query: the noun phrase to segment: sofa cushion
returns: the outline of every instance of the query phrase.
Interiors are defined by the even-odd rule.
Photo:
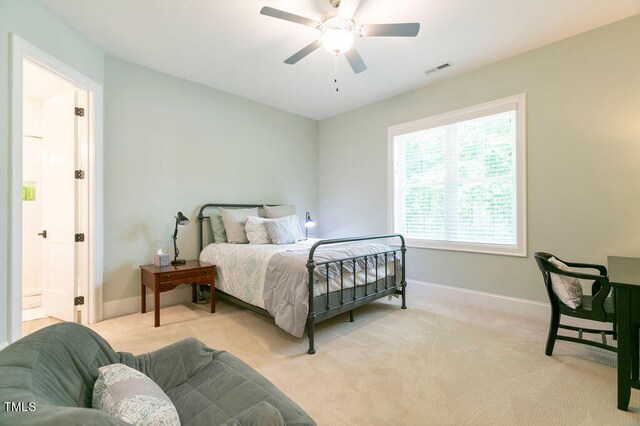
[[[216,352],[214,356],[212,362],[190,378],[186,382],[167,391],[167,395],[171,398],[179,414],[182,425],[204,425],[224,423],[248,409],[265,402],[276,408],[284,420],[285,424],[299,424],[312,425],[316,423],[295,403],[265,378],[239,359],[225,352]]]
[[[90,329],[74,323],[61,323],[40,330],[15,342],[0,352],[0,400],[4,402],[35,402],[36,411],[14,412],[0,411],[0,424],[62,424],[73,425],[91,424],[120,425],[125,423],[101,411],[91,409],[91,398],[94,384],[99,374],[98,367],[108,364],[120,362],[121,356],[111,348],[107,342]]]
[[[121,353],[121,362],[145,374],[166,392],[170,389],[185,382],[189,378],[210,363],[216,351],[206,346],[197,339],[190,337],[164,347],[153,352],[134,356],[128,353]]]
[[[284,419],[278,410],[266,401],[264,401],[223,422],[221,426],[281,426],[285,425]]]
[[[99,375],[98,367],[120,361],[120,354],[114,351],[105,340],[88,328],[71,323],[64,323],[49,327],[21,339],[3,350],[0,359],[0,377],[3,377],[3,385],[9,380],[15,382],[16,387],[26,388],[38,399],[49,404],[73,407],[91,407],[91,400],[94,383]]]

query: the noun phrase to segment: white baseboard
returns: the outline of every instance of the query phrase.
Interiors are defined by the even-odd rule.
[[[1,350],[8,346],[9,344],[9,342],[5,342],[7,341],[3,342],[0,342],[0,350]]]
[[[468,289],[443,285],[424,282],[416,280],[407,280],[408,285],[419,285],[425,287],[431,300],[442,302],[454,303],[475,308],[542,321],[548,323],[550,320],[551,309],[549,303],[535,301]],[[598,327],[594,322],[577,318],[563,316],[562,319],[563,324],[586,328],[608,328],[603,326]]]
[[[102,306],[103,316],[103,320],[140,312],[140,296],[112,301],[104,302]],[[191,288],[181,287],[168,292],[160,293],[160,306],[164,307],[186,302],[191,301]],[[153,292],[148,292],[146,299],[146,304],[147,312],[153,311],[154,305],[154,300]]]

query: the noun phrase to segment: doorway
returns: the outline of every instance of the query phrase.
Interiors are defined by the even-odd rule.
[[[23,174],[22,221],[23,225],[22,260],[23,336],[56,321],[82,322],[83,306],[76,297],[82,293],[86,283],[87,259],[80,244],[76,244],[76,230],[82,230],[87,220],[87,189],[83,173],[87,163],[88,143],[87,109],[88,91],[28,59],[23,59]]]
[[[10,215],[9,288],[9,343],[50,323],[69,321],[87,324],[101,321],[102,251],[98,241],[102,241],[102,186],[101,175],[102,87],[11,33],[11,192]]]

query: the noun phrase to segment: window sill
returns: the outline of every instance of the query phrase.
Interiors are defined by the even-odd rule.
[[[469,243],[460,243],[444,241],[426,240],[406,237],[406,246],[413,248],[432,249],[436,250],[457,251],[474,253],[499,255],[517,257],[528,257],[524,243],[520,246],[509,246],[489,244]]]

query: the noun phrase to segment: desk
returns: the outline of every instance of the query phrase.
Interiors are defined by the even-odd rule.
[[[611,285],[616,289],[616,308],[618,339],[618,409],[627,411],[632,388],[640,389],[638,356],[639,350],[640,304],[640,258],[635,258],[608,256],[608,272]]]

